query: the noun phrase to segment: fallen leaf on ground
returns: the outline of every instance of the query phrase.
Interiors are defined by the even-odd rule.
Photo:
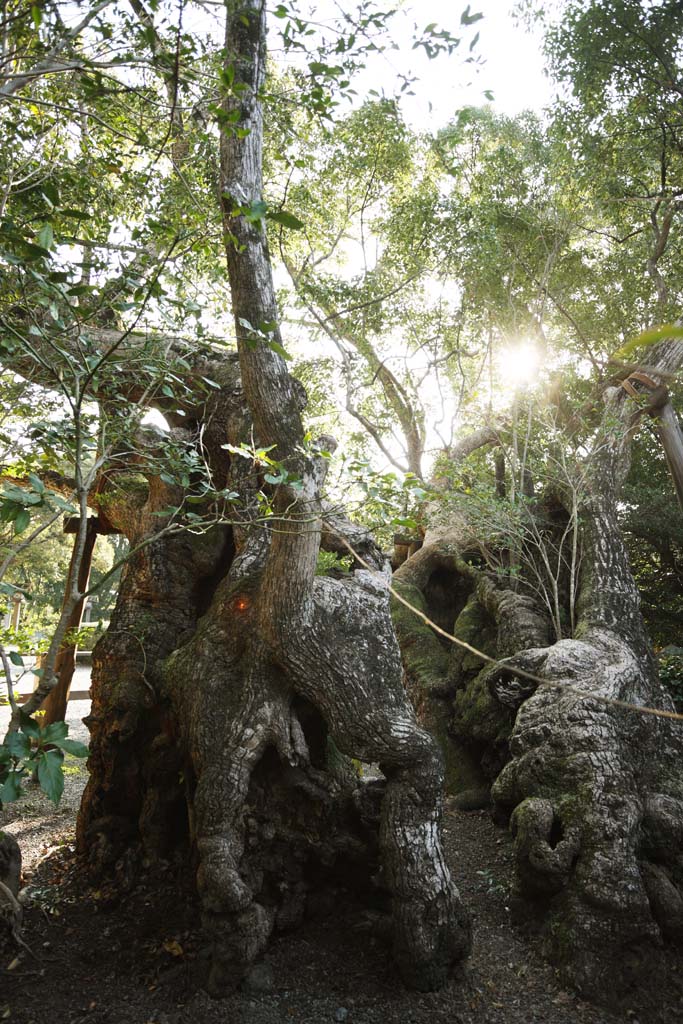
[[[173,956],[178,957],[183,956],[184,952],[183,948],[177,940],[166,940],[163,944],[162,948]]]

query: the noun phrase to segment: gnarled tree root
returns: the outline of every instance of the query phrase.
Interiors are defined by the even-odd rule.
[[[313,709],[341,754],[368,762],[379,762],[388,781],[380,813],[379,847],[383,881],[392,896],[394,958],[407,985],[425,990],[443,985],[452,964],[469,953],[471,927],[443,858],[440,839],[442,763],[432,738],[417,726],[402,686],[400,660],[389,617],[387,591],[367,573],[358,572],[348,581],[316,579],[314,598],[305,619],[287,625],[287,631],[256,653],[239,621],[231,642],[225,643],[224,629],[235,629],[235,618],[222,622],[220,649],[212,647],[211,633],[221,618],[213,612],[188,646],[175,653],[168,664],[167,678],[187,678],[188,665],[193,664],[198,684],[191,692],[170,687],[180,720],[189,724],[186,740],[197,779],[193,812],[200,863],[197,877],[205,925],[214,950],[208,989],[217,996],[237,985],[254,959],[262,952],[277,923],[282,904],[270,891],[263,902],[264,877],[251,869],[245,829],[250,781],[272,748],[286,771],[296,772],[340,807],[349,796],[322,769],[315,736],[307,736],[298,715],[301,701]],[[238,569],[216,601],[216,607],[234,606],[235,589],[253,596],[254,610],[258,601],[257,580],[240,578]],[[330,860],[344,852],[340,835],[340,848],[322,851]],[[210,701],[213,714],[202,713]],[[321,835],[314,839],[321,853]]]
[[[683,835],[683,804],[673,796],[648,796],[652,780],[676,777],[666,769],[680,741],[668,721],[573,694],[572,688],[622,700],[649,688],[650,700],[666,706],[666,698],[623,642],[597,632],[582,641],[563,641],[542,652],[525,652],[521,661],[558,686],[540,688],[521,705],[510,745],[512,758],[493,786],[494,801],[509,812],[515,840],[517,894],[543,919],[548,951],[570,981],[588,996],[607,1002],[616,999],[654,967],[663,937],[680,937],[682,921],[680,842]],[[500,673],[508,679],[517,659],[512,659]],[[509,693],[508,685],[492,679],[493,692],[499,684]]]

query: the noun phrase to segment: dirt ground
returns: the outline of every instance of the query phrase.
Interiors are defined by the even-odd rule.
[[[19,808],[4,810],[0,825],[20,840],[30,901],[25,917],[25,938],[30,950],[8,951],[0,962],[0,1020],[18,1024],[287,1024],[435,1024],[617,1024],[672,1024],[683,1019],[683,980],[671,953],[663,986],[660,979],[650,992],[636,989],[617,1012],[590,1005],[559,984],[554,969],[541,959],[537,940],[514,925],[509,904],[512,847],[507,833],[495,827],[487,812],[447,812],[445,822],[446,849],[451,868],[474,917],[474,952],[442,992],[426,994],[406,992],[394,972],[387,947],[365,927],[362,911],[341,891],[326,917],[308,921],[301,930],[277,938],[243,990],[224,1001],[213,1001],[200,989],[207,961],[188,878],[169,865],[159,874],[143,873],[126,896],[86,885],[73,856],[75,813],[85,780],[84,768],[71,761],[63,803],[56,811],[39,793],[31,792]]]

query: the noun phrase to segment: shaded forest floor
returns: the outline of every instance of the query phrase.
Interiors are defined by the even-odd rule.
[[[222,1024],[323,1024],[327,1021],[354,1024],[567,1024],[661,1024],[683,1020],[683,985],[672,954],[663,986],[660,978],[650,992],[634,991],[617,1013],[589,1005],[559,983],[554,970],[541,959],[537,940],[512,924],[509,899],[512,856],[509,834],[495,827],[486,812],[448,812],[444,821],[448,860],[474,917],[474,953],[441,993],[408,993],[396,978],[386,946],[363,926],[363,914],[342,891],[326,917],[308,921],[301,930],[280,937],[272,944],[263,965],[254,972],[248,988],[221,1002],[212,1001],[199,987],[207,966],[189,879],[169,866],[159,874],[143,873],[125,896],[87,885],[75,862],[73,850],[75,812],[86,773],[75,769],[68,777],[65,803],[56,811],[37,793],[31,793],[7,828],[21,840],[32,902],[26,912],[25,938],[33,953],[8,951],[0,963],[0,1020],[18,1024]],[[3,820],[13,817],[7,808]]]

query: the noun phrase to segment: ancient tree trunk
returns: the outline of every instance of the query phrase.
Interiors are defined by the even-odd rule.
[[[203,422],[202,444],[214,478],[242,495],[232,522],[202,535],[169,535],[139,550],[126,569],[110,630],[94,651],[91,777],[79,818],[79,847],[98,870],[111,864],[124,879],[136,841],[151,854],[166,853],[184,843],[196,852],[202,913],[212,952],[209,989],[217,995],[233,987],[265,947],[273,930],[300,922],[313,887],[326,879],[367,878],[378,855],[391,904],[394,955],[406,983],[426,989],[442,984],[452,963],[469,950],[469,924],[443,859],[440,840],[442,765],[433,740],[416,722],[403,688],[400,657],[391,622],[381,554],[364,537],[364,552],[379,572],[357,571],[344,580],[314,575],[322,531],[322,491],[327,459],[304,443],[301,390],[289,376],[281,356],[261,337],[267,330],[279,345],[273,284],[263,228],[250,213],[261,198],[261,91],[265,66],[265,12],[263,3],[228,2],[226,61],[234,70],[235,87],[224,103],[229,114],[238,109],[240,132],[222,136],[221,191],[239,359],[213,364],[207,374],[222,387],[195,416]],[[100,504],[136,545],[166,521],[154,515],[176,498],[158,478],[135,482],[113,475]],[[282,464],[281,484],[269,487],[260,477],[260,465],[229,457],[225,449],[252,436]],[[376,786],[361,786],[345,758],[379,763],[386,778],[377,834]],[[327,524],[326,539],[335,546],[346,523],[338,514]],[[273,515],[259,516],[258,487],[270,493]]]
[[[575,984],[594,997],[606,999],[633,983],[635,971],[650,968],[662,937],[683,940],[683,877],[679,863],[683,832],[683,734],[680,721],[637,712],[637,706],[673,711],[672,702],[658,681],[656,664],[640,616],[638,595],[617,523],[616,504],[629,459],[629,411],[625,391],[616,389],[610,394],[603,425],[586,466],[586,485],[580,500],[581,562],[575,635],[551,645],[548,627],[530,595],[502,589],[500,580],[480,580],[472,590],[495,630],[467,632],[468,620],[463,610],[455,621],[455,634],[477,644],[477,632],[489,637],[488,652],[507,659],[498,668],[473,666],[469,680],[445,676],[450,685],[460,686],[453,703],[452,731],[472,739],[505,760],[491,791],[499,816],[509,818],[515,837],[518,904],[542,922],[549,950]],[[651,354],[648,363],[670,373],[683,359],[683,344],[668,342]],[[517,672],[521,669],[548,683],[541,686]],[[416,555],[396,575],[408,575]],[[419,554],[424,563],[430,558],[427,544]]]
[[[509,739],[515,715],[490,693],[481,657],[440,636],[397,600],[392,601],[392,613],[404,664],[406,685],[420,720],[439,741],[446,764],[447,787],[459,807],[470,808],[489,804],[491,784],[509,758]],[[461,536],[439,532],[426,535],[424,546],[397,569],[392,582],[397,593],[443,629],[491,657],[507,657],[525,647],[550,642],[550,625],[546,615],[527,595],[501,588],[467,562]]]

